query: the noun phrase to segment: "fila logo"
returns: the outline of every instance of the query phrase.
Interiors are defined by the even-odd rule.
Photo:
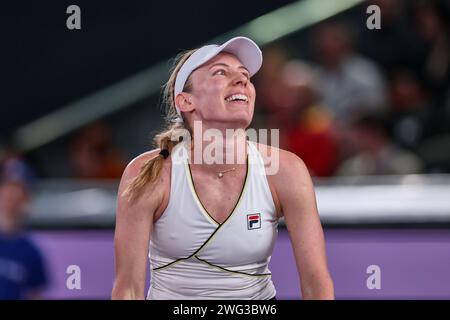
[[[261,228],[261,220],[260,213],[256,213],[254,214],[248,214],[247,217],[247,224],[248,230],[258,229]]]

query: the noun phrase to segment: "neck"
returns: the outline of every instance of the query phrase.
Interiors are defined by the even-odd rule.
[[[205,126],[196,127],[194,123],[194,130],[193,132],[190,162],[197,166],[201,166],[205,170],[220,171],[246,166],[247,144],[246,132],[242,129],[237,130],[225,128],[209,128]]]
[[[15,219],[8,217],[8,215],[4,213],[3,213],[1,214],[0,215],[0,231],[5,234],[13,234],[20,230],[20,223]]]

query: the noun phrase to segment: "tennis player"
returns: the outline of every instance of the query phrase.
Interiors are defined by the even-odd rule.
[[[302,160],[292,153],[267,145],[247,140],[245,133],[253,118],[256,94],[251,78],[262,66],[262,52],[253,41],[245,37],[236,37],[220,45],[208,45],[179,55],[163,92],[167,113],[168,129],[155,136],[157,149],[143,153],[130,162],[124,172],[119,186],[115,236],[116,275],[112,295],[113,299],[275,299],[276,291],[268,266],[277,236],[278,220],[284,217],[291,241],[301,284],[301,291],[303,299],[334,299],[333,284],[328,270],[323,232],[317,210],[314,189],[309,173]],[[148,256],[150,260],[151,281],[147,296],[145,290]]]

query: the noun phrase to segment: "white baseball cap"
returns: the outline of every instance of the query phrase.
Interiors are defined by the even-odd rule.
[[[262,64],[262,52],[256,43],[249,38],[240,36],[241,37],[235,37],[220,45],[212,44],[214,45],[205,45],[194,52],[184,63],[178,72],[175,83],[174,96],[175,97],[181,92],[182,92],[189,75],[196,69],[213,58],[221,52],[227,52],[236,56],[249,72],[250,76],[253,76],[260,68]],[[179,116],[178,121],[182,121],[181,113],[179,107],[176,105],[176,110]]]

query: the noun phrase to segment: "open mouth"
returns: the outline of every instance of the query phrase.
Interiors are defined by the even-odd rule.
[[[249,99],[246,95],[242,94],[234,94],[230,96],[224,99],[226,100],[224,101],[237,103],[243,104],[246,104],[249,100]]]

